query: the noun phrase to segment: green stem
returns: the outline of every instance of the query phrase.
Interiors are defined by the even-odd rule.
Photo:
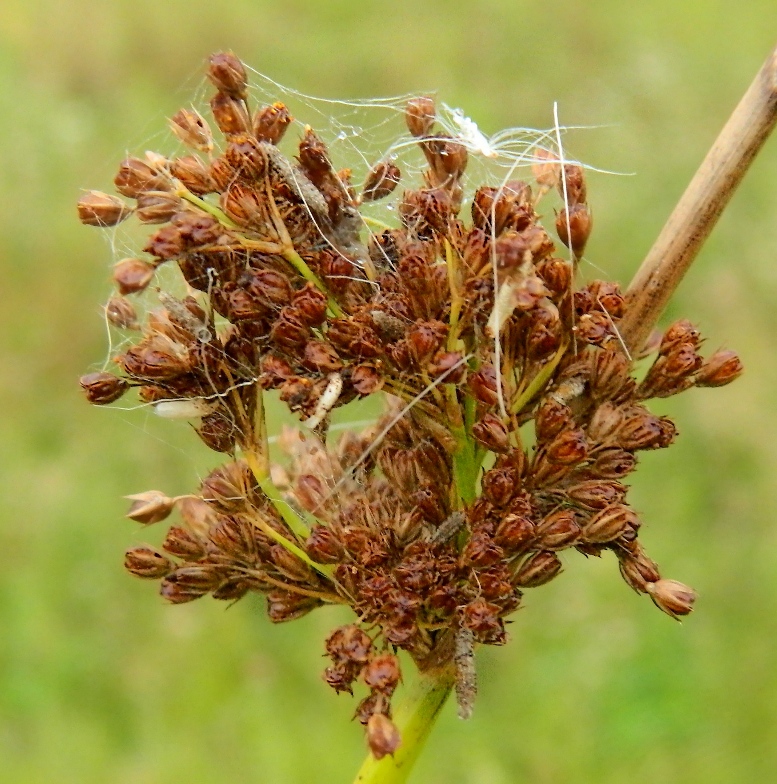
[[[400,747],[394,755],[377,760],[370,754],[365,760],[353,784],[402,784],[406,782],[415,763],[454,684],[455,676],[450,669],[422,674],[395,712],[394,721],[400,731],[402,740]]]

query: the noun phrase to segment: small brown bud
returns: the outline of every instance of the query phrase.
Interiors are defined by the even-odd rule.
[[[577,205],[586,202],[586,187],[583,168],[575,164],[566,164],[564,167],[564,175],[565,183],[558,182],[558,190],[563,199],[566,191],[566,198],[570,205]]]
[[[334,662],[350,662],[362,665],[368,661],[373,648],[371,639],[367,633],[354,624],[349,624],[335,629],[327,639],[325,644],[327,653]]]
[[[676,345],[683,343],[690,343],[694,348],[698,348],[701,341],[701,336],[699,331],[689,320],[683,319],[672,324],[665,332],[661,340],[658,352],[662,355],[668,355]]]
[[[311,568],[296,555],[280,544],[275,544],[270,547],[270,557],[275,567],[287,580],[305,582],[311,579]]]
[[[696,385],[702,387],[718,387],[730,383],[740,376],[744,368],[739,357],[734,351],[722,350],[717,352],[708,360],[702,366],[695,377]]]
[[[384,198],[391,194],[395,189],[400,180],[401,175],[398,167],[392,161],[382,161],[372,168],[367,176],[363,187],[361,196],[362,200],[367,202],[376,201]]]
[[[472,434],[476,441],[489,450],[494,452],[501,453],[507,452],[510,448],[509,433],[501,418],[491,413],[486,413],[481,420],[473,425],[472,430]]]
[[[477,641],[489,644],[503,644],[506,640],[503,622],[499,616],[500,610],[499,606],[489,602],[482,598],[477,598],[464,607],[462,614],[462,625],[473,632]]]
[[[559,238],[563,244],[570,248],[575,257],[582,256],[592,228],[592,219],[590,210],[586,204],[575,204],[570,207],[569,212],[565,207],[559,212],[556,218],[556,228]]]
[[[280,142],[293,119],[284,103],[277,102],[271,105],[259,108],[254,115],[252,126],[254,135],[259,141],[276,145]]]
[[[587,429],[588,438],[595,443],[601,443],[607,441],[618,429],[621,425],[624,419],[624,415],[622,409],[609,401],[606,401],[596,409]]]
[[[618,555],[621,575],[626,583],[638,593],[647,593],[647,584],[656,582],[661,579],[657,564],[645,554],[638,544],[635,553],[624,553]]]
[[[630,528],[639,528],[639,521],[635,513],[626,505],[619,503],[615,503],[603,509],[583,525],[583,534],[586,542],[595,543],[605,543],[613,541],[623,534]]]
[[[465,563],[480,567],[484,567],[489,566],[498,562],[503,558],[504,554],[502,548],[497,545],[489,534],[483,531],[474,531],[470,537],[463,551],[462,557]]]
[[[194,584],[189,584],[185,581],[179,582],[177,573],[183,570],[178,570],[165,578],[160,585],[160,594],[164,599],[172,604],[181,604],[196,600],[208,593],[209,587],[198,584],[195,579]]]
[[[636,466],[636,459],[632,453],[616,448],[611,449],[606,449],[598,453],[596,460],[589,467],[590,474],[602,479],[620,479],[633,471]]]
[[[243,64],[240,59],[231,52],[221,52],[213,54],[209,58],[208,77],[217,89],[235,98],[242,99],[247,98],[247,75]]]
[[[136,576],[148,579],[157,579],[165,577],[173,568],[171,561],[154,548],[147,546],[138,546],[127,551],[125,555],[124,566],[127,571]]]
[[[182,109],[170,119],[169,124],[172,131],[179,140],[188,146],[206,153],[212,152],[213,142],[211,131],[206,121],[197,111]]]
[[[110,373],[105,372],[89,373],[81,377],[79,382],[89,402],[96,405],[105,405],[116,401],[125,393],[129,386],[127,381]]]
[[[401,675],[399,660],[394,654],[386,653],[373,657],[367,664],[363,672],[363,678],[366,685],[372,690],[390,696],[400,681]]]
[[[136,214],[141,222],[149,224],[158,224],[168,222],[177,212],[181,211],[182,203],[181,198],[173,193],[162,191],[148,191],[138,196]]]
[[[229,453],[234,450],[238,433],[236,424],[231,415],[227,415],[222,411],[217,411],[203,416],[196,431],[204,444],[214,451],[222,453]]]
[[[297,619],[305,615],[316,607],[322,605],[320,600],[280,590],[274,590],[267,595],[267,610],[269,619],[274,623],[281,623]]]
[[[86,225],[102,227],[114,226],[121,222],[132,214],[132,209],[119,198],[98,191],[92,190],[83,195],[79,200],[77,205],[79,220]]]
[[[216,524],[218,519],[213,509],[213,505],[198,497],[192,496],[188,496],[178,501],[178,508],[181,518],[196,535],[206,537],[212,526]]]
[[[128,329],[135,330],[139,328],[136,310],[130,301],[121,296],[112,296],[105,306],[105,314],[108,321],[114,326],[121,329]]]
[[[554,299],[560,297],[569,291],[572,281],[573,265],[568,261],[558,258],[550,258],[544,260],[537,265],[536,271],[538,275],[542,280]]]
[[[211,110],[215,121],[222,133],[229,136],[248,133],[250,128],[250,120],[244,102],[223,92],[218,92],[210,101]]]
[[[411,134],[416,137],[422,137],[429,134],[435,121],[436,111],[434,100],[428,96],[419,96],[408,101],[405,110],[405,118],[407,126]]]
[[[202,496],[205,501],[212,501],[224,510],[230,511],[244,507],[246,497],[252,487],[249,470],[246,464],[240,460],[220,466],[209,474],[202,482]]]
[[[521,564],[514,576],[513,581],[515,585],[522,587],[537,587],[548,582],[558,575],[562,567],[561,561],[555,553],[546,551],[540,551],[532,555]]]
[[[501,469],[495,467],[486,472],[482,478],[482,492],[484,497],[495,505],[501,507],[507,505],[515,492],[521,488],[515,472],[505,469]]]
[[[152,524],[165,519],[169,516],[174,506],[175,501],[159,491],[153,490],[127,496],[125,498],[132,501],[130,508],[126,515],[128,518],[144,524]]]
[[[657,607],[672,617],[676,619],[691,613],[697,594],[689,587],[675,580],[663,579],[647,584],[647,592]]]
[[[384,713],[373,713],[367,721],[367,741],[371,752],[375,759],[379,760],[388,755],[393,755],[401,744],[401,735],[395,724]]]
[[[343,363],[334,348],[328,343],[324,341],[311,340],[305,345],[304,354],[304,363],[306,367],[328,374],[340,371],[343,367]]]
[[[113,271],[113,279],[122,295],[141,292],[150,284],[155,272],[155,266],[148,262],[135,258],[126,258],[116,264]]]

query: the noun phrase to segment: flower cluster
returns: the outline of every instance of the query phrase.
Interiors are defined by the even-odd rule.
[[[336,170],[323,141],[306,127],[292,159],[278,147],[293,119],[283,104],[250,108],[245,69],[233,54],[212,56],[208,74],[216,89],[210,109],[224,142],[217,148],[208,121],[190,109],[171,118],[171,129],[193,153],[173,159],[150,153],[123,161],[114,183],[124,199],[91,190],[78,201],[79,219],[88,225],[113,226],[133,215],[156,228],[140,258],[124,259],[113,269],[117,292],[105,308],[109,322],[137,338],[116,360],[120,374],[91,373],[80,380],[90,403],[110,404],[132,388],[162,415],[192,418],[205,445],[230,457],[191,495],[172,499],[155,490],[133,496],[129,517],[149,525],[177,510],[181,521],[169,529],[161,550],[146,546],[130,549],[124,564],[132,574],[161,581],[161,594],[175,604],[205,596],[234,601],[250,591],[264,593],[272,621],[292,620],[325,603],[349,604],[356,619],[328,636],[326,682],[337,691],[350,691],[358,680],[369,690],[356,709],[376,758],[394,752],[402,741],[391,719],[391,698],[401,678],[397,650],[406,650],[421,669],[442,661],[457,669],[460,714],[469,715],[474,694],[473,646],[506,642],[505,619],[521,605],[525,591],[551,581],[562,570],[562,549],[593,556],[612,551],[625,582],[675,619],[691,611],[695,593],[680,583],[665,578],[639,542],[640,518],[627,502],[626,478],[635,469],[639,451],[668,447],[677,435],[672,421],[649,411],[644,401],[733,381],[743,369],[735,353],[722,350],[703,360],[700,334],[689,321],[676,322],[632,358],[620,340],[618,325],[628,305],[617,284],[600,280],[577,284],[577,267],[592,227],[583,169],[539,149],[529,182],[514,180],[466,192],[467,146],[462,140],[436,131],[435,101],[425,96],[407,102],[405,123],[427,164],[421,183],[408,183],[399,197],[397,226],[376,225],[362,214],[362,205],[389,197],[403,179],[393,160],[378,162],[359,188],[348,170]],[[331,410],[381,390],[388,404],[382,418],[365,432],[326,438]],[[303,429],[282,434],[286,465],[270,465],[263,400],[271,389],[302,419]],[[160,289],[159,306],[141,323],[129,297],[149,287],[161,265],[177,265],[189,291],[181,298]],[[539,219],[538,203],[555,190],[563,201],[554,223],[564,254]],[[647,372],[636,378],[634,360],[655,355]]]

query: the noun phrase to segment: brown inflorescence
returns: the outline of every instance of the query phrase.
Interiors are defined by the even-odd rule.
[[[662,576],[639,542],[641,519],[628,503],[626,481],[641,451],[668,447],[677,435],[672,421],[647,409],[646,400],[729,383],[743,370],[736,354],[723,350],[703,360],[699,331],[685,320],[666,329],[650,368],[639,377],[619,338],[618,324],[628,306],[617,283],[597,280],[577,285],[577,262],[592,230],[584,170],[540,151],[531,181],[475,188],[468,217],[463,211],[468,150],[462,140],[435,131],[435,102],[426,96],[408,102],[406,123],[428,166],[420,183],[408,183],[398,199],[399,224],[366,237],[360,207],[387,197],[403,182],[395,162],[378,162],[358,192],[312,128],[304,127],[294,161],[277,148],[293,119],[282,103],[251,109],[245,69],[234,55],[222,52],[209,60],[214,122],[225,138],[220,150],[204,117],[183,109],[170,120],[175,135],[193,151],[173,160],[155,154],[124,160],[114,183],[124,200],[91,190],[79,201],[79,217],[87,225],[112,226],[133,214],[156,227],[140,258],[124,259],[113,270],[118,293],[105,309],[111,324],[140,334],[116,360],[119,374],[91,373],[80,380],[89,402],[107,405],[134,386],[141,400],[167,415],[191,417],[204,444],[230,458],[191,495],[172,499],[157,491],[131,496],[130,518],[149,525],[178,510],[160,551],[144,545],[127,552],[125,566],[138,577],[161,580],[161,595],[174,604],[208,596],[232,602],[250,591],[265,594],[271,621],[293,620],[324,604],[345,603],[356,613],[354,623],[335,629],[327,640],[325,681],[339,693],[361,683],[367,690],[356,711],[375,757],[393,753],[401,741],[391,718],[391,699],[402,677],[396,651],[405,650],[422,669],[442,655],[460,670],[460,715],[469,715],[474,692],[472,652],[477,644],[502,645],[507,639],[505,619],[521,605],[526,591],[552,581],[563,569],[562,551],[615,555],[624,581],[675,619],[692,611],[694,591]],[[389,402],[385,415],[367,431],[326,439],[331,410],[380,390]],[[262,396],[272,389],[306,427],[280,437],[288,465],[270,467]],[[142,327],[128,298],[151,286],[161,265],[178,265],[188,293],[177,297],[163,291]],[[554,229],[570,251],[566,259],[539,220],[537,201],[555,188],[563,199]]]

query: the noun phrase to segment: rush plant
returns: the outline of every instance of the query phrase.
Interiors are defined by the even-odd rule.
[[[728,385],[743,369],[733,351],[703,352],[700,332],[685,319],[653,332],[659,313],[775,120],[774,55],[722,134],[723,152],[704,166],[630,291],[606,280],[582,281],[578,267],[593,225],[584,167],[564,160],[562,147],[534,146],[528,178],[470,186],[466,175],[470,155],[492,153],[479,139],[440,131],[435,101],[425,95],[406,101],[407,141],[422,154],[426,170],[410,182],[391,158],[376,162],[363,183],[354,184],[313,129],[305,127],[293,158],[278,147],[293,119],[284,104],[250,106],[246,70],[236,56],[221,52],[209,60],[212,116],[220,141],[200,113],[181,109],[169,124],[192,154],[125,159],[114,181],[120,197],[90,190],[77,203],[84,224],[109,228],[131,218],[155,227],[140,257],[124,259],[113,269],[117,292],[106,305],[106,317],[130,342],[115,359],[118,373],[89,373],[80,382],[90,403],[111,404],[131,390],[161,415],[191,419],[202,442],[226,458],[190,496],[172,498],[156,490],[131,496],[130,519],[150,525],[177,513],[160,549],[145,545],[127,551],[124,565],[133,575],[159,581],[162,597],[177,605],[209,595],[224,602],[261,592],[273,622],[291,621],[329,603],[350,605],[354,619],[327,636],[325,682],[338,692],[363,692],[355,710],[371,749],[357,782],[404,782],[448,694],[455,689],[460,717],[470,716],[476,693],[476,648],[507,643],[505,620],[562,571],[562,554],[611,558],[625,583],[675,620],[692,612],[694,590],[664,575],[639,542],[642,520],[629,504],[627,480],[643,451],[670,447],[676,426],[647,404],[688,390]],[[386,405],[383,415],[367,429],[327,437],[330,412],[358,398],[381,394]],[[301,428],[281,435],[286,461],[275,466],[269,455],[266,397],[274,393],[301,419]],[[401,681],[400,649],[419,672],[413,691],[394,707]],[[382,225],[364,211],[376,201],[398,196],[395,223]],[[155,287],[158,306],[141,319],[131,298]],[[180,271],[177,295],[161,279],[162,266]]]

